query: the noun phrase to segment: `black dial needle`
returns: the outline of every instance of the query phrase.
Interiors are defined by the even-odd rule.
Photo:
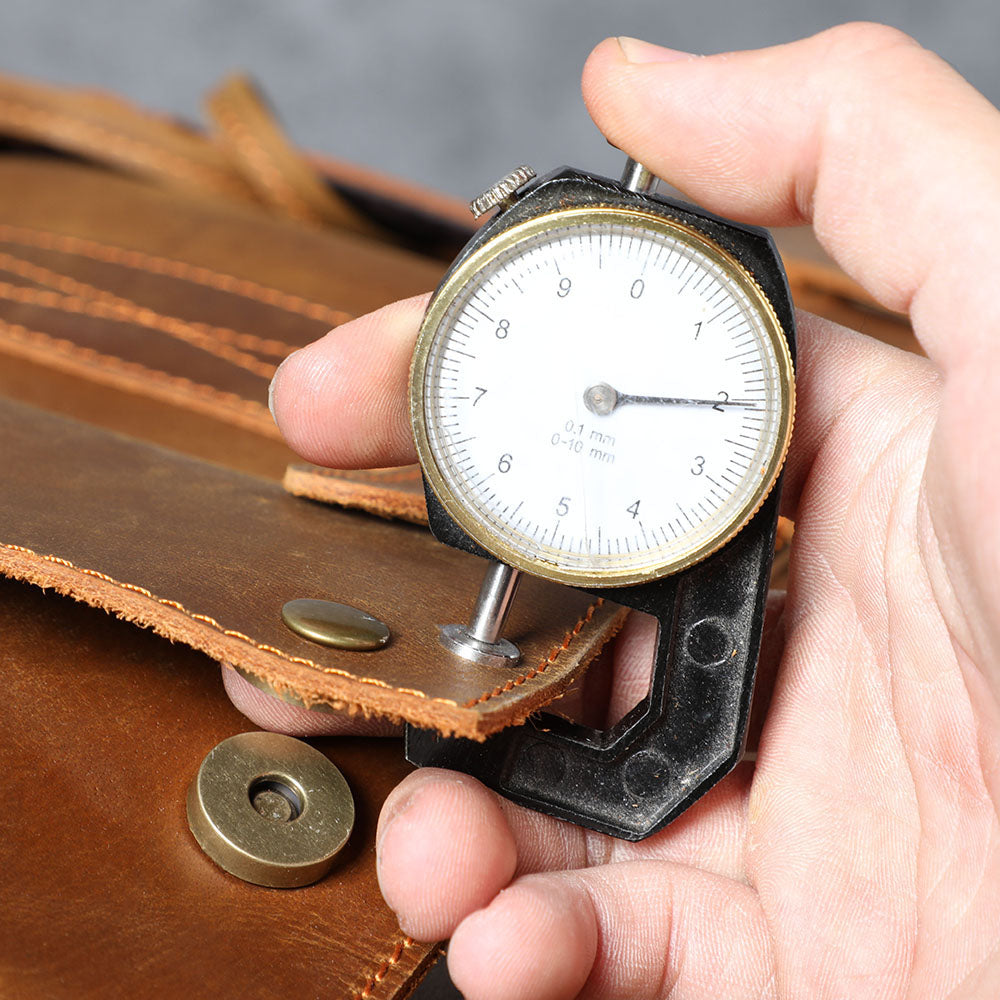
[[[668,397],[626,394],[620,393],[607,383],[599,383],[589,387],[584,393],[584,403],[589,410],[598,415],[608,415],[620,406],[627,404],[677,405],[708,406],[720,410],[724,407],[756,408],[757,402],[752,400],[730,399],[723,392],[724,399],[707,399],[680,397]]]

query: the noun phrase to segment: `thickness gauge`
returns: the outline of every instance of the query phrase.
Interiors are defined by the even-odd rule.
[[[529,167],[515,171],[473,202],[474,213],[498,209],[456,260],[432,299],[419,334],[411,371],[411,415],[434,534],[443,541],[491,560],[471,625],[444,626],[441,640],[454,655],[502,667],[516,665],[519,650],[500,633],[521,572],[577,587],[657,616],[660,630],[650,695],[612,729],[598,732],[544,715],[478,744],[409,728],[406,752],[411,761],[468,771],[517,802],[623,838],[638,839],[661,828],[734,766],[741,756],[751,698],[776,521],[780,474],[792,429],[794,409],[794,319],[784,272],[769,234],[656,195],[650,172],[630,159],[620,182],[565,168],[537,181]]]

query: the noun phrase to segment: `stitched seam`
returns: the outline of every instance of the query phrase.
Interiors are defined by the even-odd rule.
[[[130,310],[144,309],[150,314],[179,323],[212,337],[222,343],[226,343],[282,358],[297,349],[294,345],[272,338],[263,338],[256,335],[196,321],[188,321],[166,315],[141,305],[133,300],[119,296],[108,290],[91,285],[22,258],[0,252],[0,271],[5,271],[49,287],[68,295],[108,302]]]
[[[187,281],[246,298],[334,326],[351,320],[353,316],[346,312],[236,276],[179,260],[150,254],[88,239],[24,227],[0,224],[0,241],[75,255],[134,269]]]
[[[276,366],[245,353],[228,345],[216,343],[211,336],[192,329],[182,321],[133,304],[110,302],[62,295],[58,292],[19,287],[0,281],[0,299],[80,315],[105,319],[113,322],[130,323],[156,331],[220,358],[263,378],[268,379],[273,376]]]
[[[119,588],[142,595],[157,603],[174,609],[191,619],[209,625],[224,635],[242,640],[259,650],[271,653],[289,662],[305,665],[318,671],[404,694],[410,694],[434,702],[457,707],[455,700],[438,697],[432,697],[417,689],[397,687],[377,678],[358,676],[340,668],[324,666],[308,658],[295,656],[268,644],[259,643],[244,633],[226,628],[210,616],[190,611],[178,602],[156,596],[149,590],[138,585],[119,581],[99,571],[79,566],[61,557],[41,554],[27,547],[11,543],[0,542],[0,547],[67,568],[84,575],[101,580]],[[600,597],[589,608],[563,640],[536,668],[460,707],[470,708],[509,691],[547,670],[563,651],[567,650],[572,641],[591,620],[595,612],[605,601]]]
[[[27,128],[34,136],[53,140],[77,149],[89,151],[100,161],[108,160],[108,154],[130,163],[194,180],[218,192],[246,194],[243,187],[224,171],[190,161],[153,144],[121,134],[81,119],[16,103],[6,99],[0,99],[0,113],[7,122]]]
[[[282,360],[302,346],[272,338],[264,338],[257,335],[196,321],[179,320],[191,328],[212,337],[222,343],[229,343],[236,347],[245,349]],[[121,299],[128,304],[137,304],[125,299]]]
[[[65,339],[61,339],[40,331],[35,331],[0,319],[0,339],[4,334],[11,340],[48,347],[54,352],[82,361],[94,367],[141,377],[146,381],[167,385],[210,398],[228,409],[264,416],[268,412],[262,404],[183,377],[170,375],[159,370],[151,369],[139,363],[103,354],[91,348],[83,347]]]
[[[248,129],[226,107],[216,107],[216,114],[225,131],[264,188],[271,193],[274,203],[283,208],[291,216],[301,221],[310,222],[319,221],[309,205],[287,180],[266,149]]]
[[[368,1000],[376,986],[380,983],[391,968],[399,962],[406,950],[414,944],[413,938],[408,935],[397,943],[392,953],[374,973],[368,978],[360,991],[354,994],[354,1000]]]
[[[323,673],[330,674],[399,693],[413,695],[429,701],[457,707],[457,702],[450,699],[430,696],[420,690],[394,686],[377,678],[358,676],[340,668],[324,666],[308,658],[295,656],[268,644],[258,642],[240,631],[226,628],[215,619],[210,616],[190,611],[177,601],[158,597],[149,590],[141,586],[120,581],[99,571],[81,567],[61,557],[41,554],[29,548],[11,543],[0,542],[0,547],[67,568],[86,576],[98,579],[117,587],[144,596],[158,604],[172,608],[193,620],[208,625],[228,637],[239,639],[259,650],[270,653],[289,662],[304,665]]]
[[[557,646],[549,653],[548,657],[532,670],[508,681],[503,685],[492,690],[466,703],[461,707],[471,708],[478,704],[483,703],[494,697],[504,694],[543,673],[554,663],[561,653],[567,650],[574,639],[591,620],[597,609],[603,605],[604,599],[599,597],[594,603],[590,605],[584,616],[579,619],[573,629],[567,633],[561,645]]]

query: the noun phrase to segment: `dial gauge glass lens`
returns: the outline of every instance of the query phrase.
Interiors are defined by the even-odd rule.
[[[594,585],[637,582],[683,568],[721,546],[751,517],[777,478],[789,435],[792,411],[791,361],[777,319],[763,294],[736,261],[685,226],[638,212],[581,208],[531,220],[498,236],[457,268],[428,312],[415,356],[412,390],[417,448],[434,490],[449,512],[469,534],[504,561],[550,579]]]

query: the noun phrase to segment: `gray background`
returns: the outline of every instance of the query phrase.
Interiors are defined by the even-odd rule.
[[[0,0],[0,72],[25,74],[50,81],[101,87],[124,94],[143,104],[199,121],[201,96],[230,70],[248,70],[257,78],[298,143],[468,198],[520,161],[542,170],[566,163],[616,173],[622,158],[607,147],[589,120],[579,95],[579,74],[587,52],[606,35],[628,34],[700,54],[788,41],[850,19],[878,20],[900,27],[946,58],[995,103],[1000,103],[1000,0],[620,0],[509,0],[488,4],[474,0],[385,0],[365,3],[346,0],[145,0]],[[441,962],[416,995],[423,1000],[456,996]]]
[[[579,95],[579,71],[590,48],[606,35],[629,34],[699,53],[770,44],[800,37],[849,19],[881,20],[901,28],[946,57],[995,103],[1000,103],[1000,0],[600,0],[509,0],[489,4],[476,0],[269,0],[21,0],[0,0],[0,72],[16,72],[64,83],[96,85],[123,93],[144,104],[198,120],[201,95],[230,70],[245,69],[256,75],[297,142],[466,197],[476,193],[518,162],[529,162],[541,171],[566,162],[612,173],[620,162],[591,125]]]

